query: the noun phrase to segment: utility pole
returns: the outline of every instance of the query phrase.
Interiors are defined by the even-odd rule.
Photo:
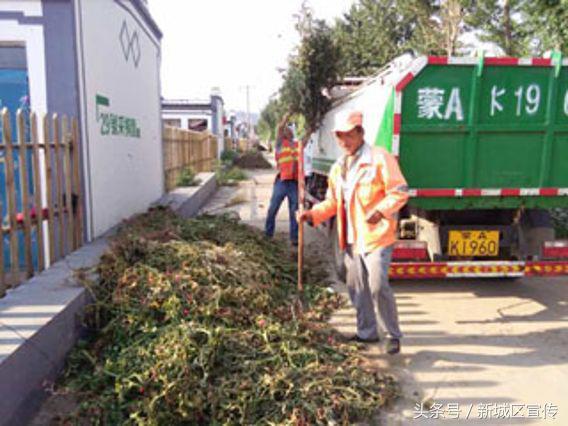
[[[247,84],[243,86],[239,86],[239,91],[245,90],[246,100],[246,112],[245,110],[246,117],[247,118],[243,119],[242,124],[246,124],[248,132],[248,137],[250,138],[252,136],[253,132],[251,112],[250,101],[250,95],[251,89],[254,89],[254,85],[252,86],[248,84]]]
[[[248,84],[246,87],[246,96],[247,112],[248,132],[248,133],[249,140],[252,134],[251,118],[250,111],[250,87]]]

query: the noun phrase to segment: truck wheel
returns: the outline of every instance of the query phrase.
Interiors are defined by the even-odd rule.
[[[340,249],[338,240],[337,227],[334,221],[331,225],[332,229],[330,233],[331,242],[333,254],[333,261],[338,280],[345,282],[346,278],[346,269],[344,259],[344,252]]]

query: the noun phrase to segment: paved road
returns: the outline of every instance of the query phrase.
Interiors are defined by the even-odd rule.
[[[494,281],[398,282],[394,284],[404,336],[402,353],[394,358],[385,355],[380,345],[370,347],[365,353],[376,366],[395,375],[402,384],[403,398],[382,417],[382,423],[392,425],[419,424],[545,424],[568,425],[568,280],[563,278],[548,278],[513,281]],[[250,179],[237,188],[221,188],[204,209],[210,211],[232,210],[238,212],[243,221],[255,226],[263,227],[274,175],[271,171],[254,171]],[[308,234],[308,252],[323,256],[329,256],[326,238],[323,233],[309,229]],[[330,322],[342,332],[354,332],[354,310],[347,308],[336,313]],[[288,228],[287,206],[283,206],[277,220],[277,231],[286,233]],[[426,403],[422,412],[415,407],[422,402]],[[338,282],[337,290],[345,293],[345,287]],[[545,419],[553,414],[558,409],[554,419]]]

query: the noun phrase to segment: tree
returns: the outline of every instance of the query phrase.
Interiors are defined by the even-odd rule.
[[[472,2],[471,13],[467,16],[465,21],[471,29],[479,31],[478,37],[481,41],[493,43],[501,49],[506,56],[524,56],[529,54],[529,32],[527,31],[526,16],[526,12],[527,0],[476,0]]]
[[[440,30],[444,37],[445,48],[447,56],[455,56],[459,46],[459,38],[464,29],[464,18],[466,14],[466,8],[463,1],[459,0],[446,0],[441,2],[439,10],[440,24]]]
[[[297,51],[290,59],[289,64],[280,93],[280,99],[286,110],[302,116],[308,129],[315,130],[319,125],[321,120],[331,105],[331,101],[323,95],[324,89],[329,89],[337,83],[340,73],[339,63],[340,59],[340,51],[333,37],[331,28],[322,20],[314,19],[311,9],[304,3],[301,10],[297,17],[296,28],[300,34],[301,41]]]
[[[405,41],[400,33],[397,21],[399,16],[396,6],[396,2],[392,0],[362,0],[358,3],[354,4],[342,19],[337,20],[334,29],[334,37],[341,51],[341,70],[343,74],[357,76],[365,76],[373,74],[376,70],[401,53],[405,46]]]
[[[258,133],[262,139],[272,141],[276,139],[276,127],[283,113],[283,106],[276,97],[273,97],[264,108],[261,112],[258,124]]]
[[[334,36],[341,50],[341,70],[344,75],[365,76],[372,75],[381,67],[396,57],[407,51],[412,50],[426,54],[441,54],[444,46],[439,23],[433,17],[439,9],[436,1],[428,0],[359,0],[342,18],[337,20],[334,29]]]
[[[429,55],[442,55],[446,54],[447,48],[442,30],[442,18],[439,16],[440,12],[440,2],[429,0],[410,0],[397,3],[397,7],[401,15],[405,27],[410,34],[406,36],[408,48],[420,54]]]
[[[568,27],[566,23],[568,19],[568,0],[527,0],[523,6],[523,14],[526,22],[527,32],[531,36],[527,43],[533,55],[540,55],[549,50],[557,50],[568,56]]]

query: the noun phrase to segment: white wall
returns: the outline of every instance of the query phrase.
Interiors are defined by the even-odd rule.
[[[85,175],[91,212],[88,223],[91,232],[90,237],[96,237],[132,214],[143,211],[163,194],[163,168],[159,76],[160,54],[159,43],[128,1],[118,3],[112,0],[77,0],[77,30],[81,39],[78,55],[81,78],[81,105],[83,118],[85,147],[84,155],[86,166]],[[136,119],[141,132],[140,138],[122,135],[102,134],[102,121],[97,119],[96,95],[101,95],[109,99],[111,106],[100,109],[106,113],[112,113]],[[121,29],[125,22],[130,40],[137,34],[140,47],[140,56],[138,66],[134,63],[131,50],[127,61],[120,42]]]
[[[378,79],[373,82],[356,91],[345,99],[345,101],[332,108],[325,116],[319,129],[317,142],[313,148],[313,157],[323,159],[335,160],[341,156],[342,152],[336,140],[333,130],[337,122],[343,118],[342,116],[351,111],[358,110],[363,112],[363,126],[365,130],[365,139],[368,144],[373,145],[381,122],[386,105],[393,90],[392,86],[388,84],[382,84]]]

